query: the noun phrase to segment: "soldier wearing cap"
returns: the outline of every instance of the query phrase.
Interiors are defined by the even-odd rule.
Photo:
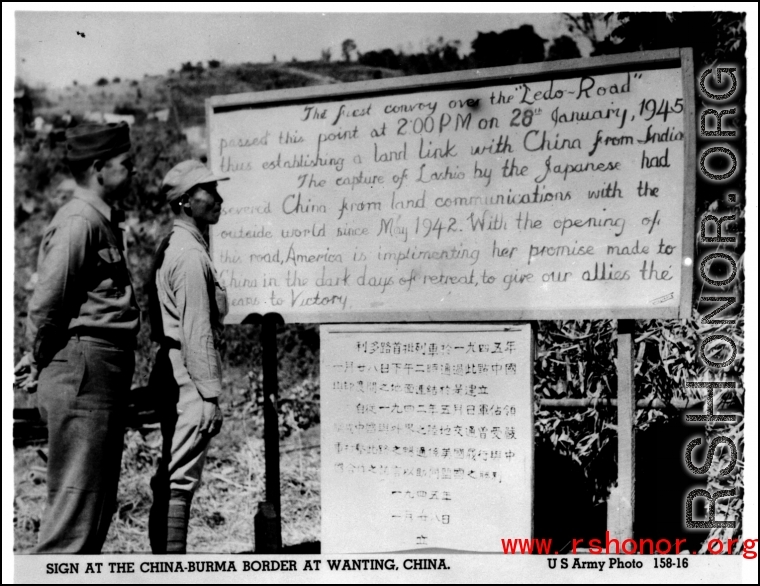
[[[216,340],[227,312],[226,291],[218,281],[204,236],[209,226],[219,221],[222,199],[216,189],[217,182],[226,178],[214,176],[200,161],[189,160],[178,164],[166,175],[163,185],[169,203],[175,215],[172,232],[159,246],[154,265],[154,289],[151,293],[151,321],[153,338],[161,344],[151,376],[150,386],[155,389],[160,406],[163,441],[162,455],[158,470],[151,482],[154,497],[149,524],[150,543],[153,553],[185,553],[190,504],[199,482],[210,439],[219,432],[222,422],[218,399],[221,392],[221,364]]]
[[[124,426],[123,417],[134,369],[134,348],[139,325],[139,311],[124,256],[124,245],[117,212],[110,206],[127,195],[133,170],[128,125],[124,124],[84,125],[67,130],[67,161],[77,183],[71,200],[59,209],[43,236],[37,266],[38,280],[29,303],[27,333],[33,351],[17,367],[18,382],[29,390],[38,387],[40,412],[48,427],[47,508],[41,526],[36,553],[72,553],[95,554],[101,551],[115,506],[123,443]]]

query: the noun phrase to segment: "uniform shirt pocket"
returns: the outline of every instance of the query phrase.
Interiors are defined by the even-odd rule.
[[[99,256],[107,263],[111,264],[120,262],[122,258],[120,251],[115,247],[110,247],[104,248],[98,251]]]
[[[110,293],[106,293],[106,297],[117,297],[123,295],[124,290],[131,285],[130,277],[121,251],[116,246],[109,246],[98,250],[98,254],[102,262],[98,271],[98,279],[102,284],[109,278],[112,282],[114,291]]]
[[[217,308],[219,324],[221,326],[228,312],[228,299],[226,290],[215,277],[215,292],[215,300]]]

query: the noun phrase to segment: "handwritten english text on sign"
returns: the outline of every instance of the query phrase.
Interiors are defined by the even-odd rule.
[[[210,152],[213,171],[232,177],[219,187],[225,200],[222,218],[213,233],[213,259],[230,296],[232,322],[254,313],[280,312],[288,321],[391,321],[399,318],[425,320],[475,312],[505,317],[538,317],[563,309],[568,316],[599,317],[614,307],[621,315],[634,316],[658,309],[676,316],[680,302],[684,209],[684,101],[680,67],[642,71],[630,71],[464,88],[460,86],[341,99],[220,110],[210,116]]]

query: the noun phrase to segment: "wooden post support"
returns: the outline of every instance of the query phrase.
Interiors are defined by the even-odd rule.
[[[531,539],[535,538],[535,512],[536,498],[535,479],[536,475],[535,458],[535,445],[538,435],[535,431],[535,412],[531,409],[530,416],[530,429],[534,431],[534,437],[532,442],[530,442],[530,472],[531,498],[530,502],[531,514]],[[530,391],[530,404],[535,405],[534,383],[535,373],[535,359],[538,354],[538,321],[530,321],[530,355],[529,359],[530,377],[529,387]]]
[[[280,519],[271,503],[267,502],[259,502],[257,512],[254,518],[254,551],[258,554],[275,554],[280,552],[281,548],[281,528]]]
[[[277,314],[268,314],[263,317],[260,338],[262,358],[264,404],[263,409],[264,421],[266,502],[260,503],[254,524],[255,534],[255,553],[279,553],[282,548],[279,440],[279,429],[277,405],[279,388],[278,381],[277,332],[278,325],[282,323],[282,318]]]
[[[618,382],[617,387],[618,477],[618,484],[611,492],[608,504],[607,525],[610,536],[620,540],[634,537],[635,487],[635,419],[636,401],[634,383],[634,350],[633,335],[636,321],[619,319],[617,326],[617,338],[618,342],[617,365]]]

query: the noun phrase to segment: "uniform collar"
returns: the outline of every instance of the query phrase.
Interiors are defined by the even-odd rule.
[[[101,198],[93,191],[77,184],[73,194],[73,196],[89,204],[93,207],[109,222],[113,220],[113,214],[114,210]]]
[[[199,229],[194,224],[187,221],[180,217],[175,217],[173,224],[175,228],[181,228],[189,232],[197,241],[203,245],[204,249],[208,250],[208,244]]]

